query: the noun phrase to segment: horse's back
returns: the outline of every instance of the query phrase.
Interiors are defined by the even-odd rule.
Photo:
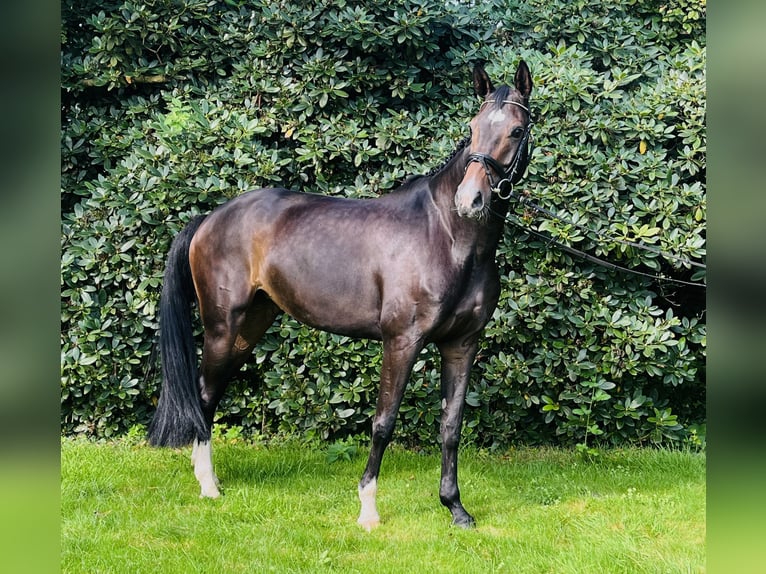
[[[264,291],[283,310],[305,323],[333,332],[381,339],[381,316],[386,292],[390,296],[394,275],[403,290],[414,281],[423,265],[417,258],[423,247],[421,237],[423,218],[404,195],[391,199],[349,199],[297,192],[279,188],[265,188],[248,192],[229,201],[210,214],[195,236],[191,250],[196,280],[209,298],[229,297],[231,292],[242,293],[241,297],[252,297],[255,291]]]

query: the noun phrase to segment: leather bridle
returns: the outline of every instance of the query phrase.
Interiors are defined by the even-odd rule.
[[[502,199],[508,199],[513,191],[513,186],[521,180],[526,170],[531,153],[530,144],[532,123],[529,109],[520,103],[505,99],[502,104],[511,104],[521,108],[527,113],[528,121],[513,159],[507,168],[503,166],[488,154],[477,152],[469,154],[466,165],[466,170],[471,163],[476,162],[480,163],[483,167],[492,191]],[[491,103],[495,103],[495,100],[486,100],[481,106]],[[500,176],[499,180],[495,183],[493,173]]]

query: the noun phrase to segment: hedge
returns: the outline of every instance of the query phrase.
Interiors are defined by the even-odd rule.
[[[612,270],[568,253],[545,239],[551,238],[628,268],[703,283],[705,269],[624,243],[635,240],[692,261],[705,261],[705,0],[607,2],[548,0],[473,2],[329,2],[127,0],[123,2],[66,2],[62,7],[62,286],[61,377],[62,433],[110,437],[150,420],[161,384],[153,354],[164,259],[171,239],[192,218],[249,189],[274,185],[333,195],[368,197],[388,193],[411,174],[426,172],[449,156],[478,108],[470,86],[470,65],[481,59],[496,84],[510,82],[519,58],[527,61],[534,75],[533,105],[535,149],[522,191],[562,220],[518,208],[497,253],[504,290],[482,345],[467,398],[464,437],[479,446],[500,447],[517,442],[590,445],[698,442],[705,423],[705,290]],[[317,332],[284,317],[272,327],[219,408],[219,422],[264,434],[285,433],[331,438],[367,433],[376,395],[381,345]],[[401,409],[397,438],[406,443],[435,444],[439,418],[438,353],[428,348],[417,363]]]

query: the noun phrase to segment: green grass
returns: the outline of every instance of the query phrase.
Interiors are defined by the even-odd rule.
[[[356,485],[365,464],[365,448],[350,460],[327,464],[326,451],[295,442],[277,445],[248,444],[217,439],[213,453],[224,494],[219,500],[200,499],[189,460],[190,449],[155,449],[125,441],[107,444],[65,439],[62,443],[62,571],[66,573],[188,573],[335,572],[472,573],[697,573],[705,571],[705,455],[686,452],[647,450],[606,451],[590,462],[569,451],[546,449],[511,450],[503,455],[488,455],[468,449],[461,452],[460,482],[464,505],[476,517],[478,528],[468,531],[450,527],[450,514],[438,501],[439,453],[424,455],[393,447],[386,453],[379,483],[378,506],[383,523],[370,534],[356,526],[358,507]]]

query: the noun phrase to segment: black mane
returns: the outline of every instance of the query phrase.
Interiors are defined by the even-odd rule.
[[[498,108],[502,107],[505,101],[511,100],[513,101],[511,97],[516,90],[511,88],[506,85],[502,85],[495,90],[490,96],[494,102],[493,107]],[[519,103],[523,103],[521,100]]]
[[[451,153],[442,163],[435,167],[430,170],[425,176],[428,177],[435,175],[444,169],[453,159],[457,155],[468,145],[470,144],[471,138],[470,134],[459,141],[455,149]]]

